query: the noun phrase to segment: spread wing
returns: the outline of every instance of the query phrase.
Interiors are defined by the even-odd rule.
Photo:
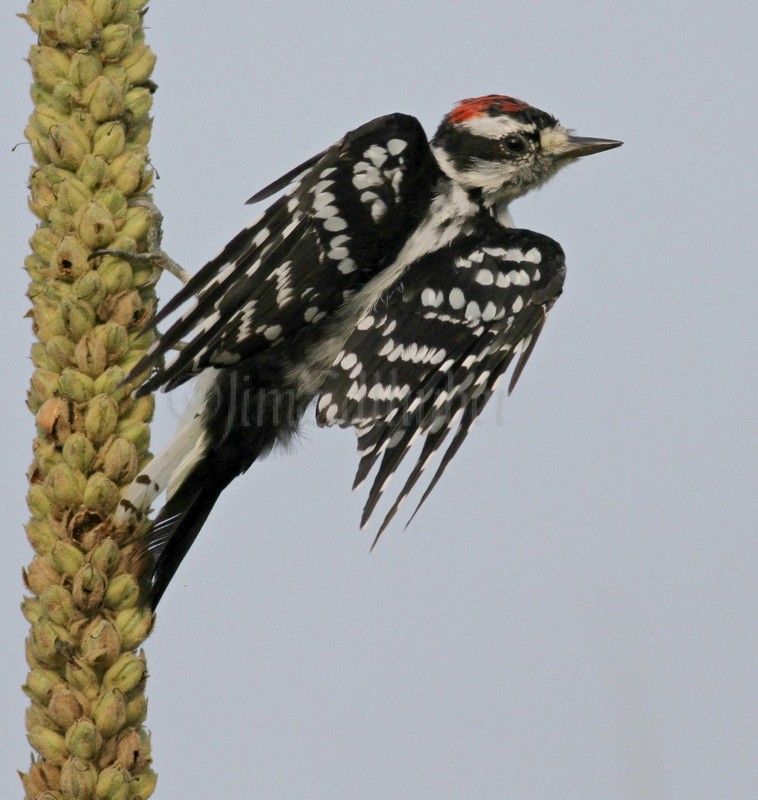
[[[289,345],[317,335],[316,326],[342,306],[346,298],[385,266],[401,247],[411,222],[429,200],[437,168],[423,130],[416,119],[399,113],[379,118],[347,134],[340,142],[300,165],[251,198],[251,202],[267,198],[294,180],[299,180],[288,193],[275,201],[261,216],[230,241],[220,254],[205,265],[163,308],[152,324],[157,324],[189,300],[197,300],[156,342],[131,374],[136,375],[153,366],[154,372],[139,390],[142,394],[160,387],[171,389],[207,367],[227,367],[285,343]],[[188,342],[172,363],[162,368],[161,358],[182,339]]]
[[[362,525],[366,524],[398,466],[418,437],[425,439],[415,465],[378,531],[377,540],[451,431],[455,432],[438,468],[415,511],[429,495],[516,355],[520,355],[511,377],[509,391],[513,389],[544,325],[547,313],[561,292],[565,271],[564,253],[555,241],[529,230],[501,231],[484,240],[465,239],[416,261],[371,313],[360,322],[336,360],[317,404],[317,419],[320,424],[355,427],[360,458],[354,488],[362,483],[375,465],[379,465],[363,512]]]

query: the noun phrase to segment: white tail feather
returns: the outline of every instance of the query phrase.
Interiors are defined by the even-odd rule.
[[[175,434],[163,450],[151,460],[125,491],[114,515],[115,523],[125,523],[131,516],[144,514],[160,494],[168,490],[169,497],[178,488],[194,466],[203,456],[207,447],[203,421],[203,410],[207,394],[216,376],[216,370],[208,367],[195,380],[195,387],[191,398],[180,420]]]

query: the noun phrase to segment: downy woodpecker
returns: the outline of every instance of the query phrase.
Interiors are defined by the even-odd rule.
[[[378,464],[361,521],[366,524],[396,469],[417,438],[423,437],[418,458],[377,533],[377,539],[448,436],[453,436],[418,506],[424,502],[514,358],[509,390],[513,389],[535,345],[549,311],[561,292],[566,268],[561,245],[541,234],[515,227],[509,212],[510,202],[537,187],[577,158],[619,146],[622,142],[574,136],[552,116],[510,96],[490,95],[462,101],[445,117],[430,142],[416,118],[401,113],[380,117],[358,128],[250,198],[252,204],[287,189],[265,212],[237,235],[162,308],[152,325],[191,301],[189,307],[156,342],[132,374],[154,371],[137,393],[171,389],[198,375],[194,399],[170,444],[139,475],[120,501],[119,520],[144,512],[163,490],[168,494],[147,541],[154,562],[146,584],[155,607],[224,488],[272,448],[291,439],[313,399],[319,425],[355,428],[359,454],[356,488]],[[182,339],[187,343],[165,367],[163,358]]]

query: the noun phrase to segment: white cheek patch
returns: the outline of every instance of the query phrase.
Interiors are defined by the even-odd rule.
[[[542,130],[540,136],[541,147],[544,153],[548,155],[559,155],[567,149],[570,135],[569,131],[559,124],[554,125],[556,126]]]

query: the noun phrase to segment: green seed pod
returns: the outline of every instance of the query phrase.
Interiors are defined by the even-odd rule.
[[[136,243],[146,241],[151,227],[151,219],[149,211],[145,208],[141,206],[131,206],[128,210],[124,224],[120,232],[121,236],[129,237],[134,240],[136,249]]]
[[[153,794],[157,784],[157,775],[152,769],[148,768],[133,776],[130,788],[132,792],[132,797],[142,800],[146,800]]]
[[[136,264],[133,269],[133,285],[138,289],[143,289],[156,283],[160,276],[160,270],[156,270],[154,266],[150,264]]]
[[[153,102],[152,94],[147,88],[141,87],[134,87],[127,92],[124,100],[125,112],[130,115],[133,124],[140,124],[146,120],[152,108]]]
[[[91,200],[92,194],[88,187],[80,180],[74,176],[70,176],[66,181],[62,182],[58,191],[58,209],[69,214],[74,214],[86,203]]]
[[[30,278],[33,282],[29,288],[29,296],[33,297],[40,293],[45,282],[49,279],[50,271],[47,261],[34,254],[28,254],[24,261],[24,266]],[[30,209],[35,213],[34,209]]]
[[[78,169],[86,155],[90,153],[91,145],[89,137],[81,127],[72,123],[62,123],[50,129],[46,149],[49,160],[57,166],[73,170]]]
[[[104,28],[102,36],[102,40],[103,54],[105,59],[114,61],[119,59],[133,47],[133,35],[130,26],[123,24],[111,24]]]
[[[88,713],[89,709],[89,703],[83,695],[65,684],[61,684],[54,687],[47,710],[53,722],[63,729],[68,729],[75,721]]]
[[[37,438],[33,443],[33,448],[35,463],[35,479],[41,474],[48,474],[53,467],[60,463],[60,455],[58,445],[48,439]]]
[[[126,387],[122,386],[124,375],[124,371],[118,364],[110,367],[103,373],[95,379],[94,387],[97,394],[105,394],[120,397],[127,393]]]
[[[44,297],[51,305],[56,304],[60,304],[62,300],[71,294],[71,281],[55,276],[44,284],[43,291]],[[59,308],[59,315],[61,318],[62,329],[65,333],[65,325]]]
[[[83,433],[75,432],[68,438],[63,446],[62,455],[65,462],[73,469],[85,474],[91,469],[95,455],[95,448]]]
[[[91,269],[88,259],[89,253],[77,238],[67,235],[62,239],[51,260],[50,265],[62,279],[74,281]]]
[[[28,395],[28,406],[33,413],[36,413],[45,402],[58,394],[58,375],[55,371],[49,370],[36,369],[33,374],[30,383],[30,387]]]
[[[55,205],[57,199],[49,180],[42,170],[35,170],[30,179],[30,192],[29,207],[39,218],[46,221],[49,209]],[[35,238],[40,236],[44,239],[54,239],[56,243],[58,239],[50,229],[45,227],[41,227],[36,229],[31,242],[33,249],[45,259],[45,252],[52,256],[52,250],[48,251],[43,246],[39,250],[35,244]]]
[[[60,237],[47,227],[38,227],[35,231],[30,240],[30,245],[34,251],[39,257],[48,261],[52,260],[60,244]],[[32,178],[32,186],[34,187],[36,181],[37,187],[47,187],[48,193],[45,198],[51,198],[51,204],[58,201],[51,187],[47,177],[41,170],[37,170]]]
[[[75,53],[72,57],[68,76],[70,81],[82,89],[91,84],[102,72],[102,64],[100,59],[97,55],[83,52]]]
[[[96,19],[100,20],[101,23],[106,24],[119,21],[123,18],[128,9],[128,5],[127,0],[88,0],[88,3]]]
[[[103,471],[108,478],[119,484],[128,484],[136,477],[138,465],[138,455],[133,443],[122,437],[115,437],[101,455],[103,462]]]
[[[104,256],[101,263],[97,268],[97,272],[100,277],[107,292],[113,294],[129,289],[132,279],[132,269],[129,263],[123,259],[113,256]]]
[[[44,610],[41,603],[38,598],[26,597],[22,600],[21,607],[22,613],[27,621],[32,625],[44,617]]]
[[[47,474],[56,464],[60,462],[60,457],[57,445],[49,440],[43,440],[38,438],[33,443],[33,448],[36,466],[38,467],[42,474]]]
[[[151,609],[143,606],[123,610],[117,613],[115,621],[115,626],[120,636],[124,649],[131,650],[137,648],[149,634],[154,624],[154,619]]]
[[[59,102],[49,95],[48,102],[38,104],[34,111],[32,119],[37,133],[37,138],[42,137],[46,139],[50,136],[50,131],[56,127],[66,122],[70,114],[70,109],[62,109]]]
[[[74,358],[75,345],[68,337],[61,335],[50,337],[45,346],[46,352],[52,367],[59,371],[71,364]]]
[[[58,733],[37,724],[29,731],[28,740],[33,749],[37,751],[41,757],[49,761],[60,762],[68,756],[68,750],[64,737]]]
[[[124,573],[112,579],[105,593],[105,605],[110,609],[119,611],[133,607],[138,603],[140,592],[139,584],[133,575]]]
[[[151,117],[147,117],[138,122],[133,119],[131,128],[132,136],[132,140],[135,146],[147,146],[149,142],[151,134],[153,121]]]
[[[51,500],[60,508],[65,508],[77,505],[81,503],[86,482],[84,476],[71,468],[68,464],[61,463],[54,466],[49,472],[45,481]],[[80,564],[75,567],[71,573],[66,573],[72,576]],[[75,546],[71,545],[75,551]]]
[[[113,570],[118,561],[119,553],[119,549],[113,539],[107,537],[100,542],[90,553],[90,562],[93,566],[104,574],[109,575]]]
[[[53,89],[62,78],[67,76],[71,65],[71,61],[67,54],[57,48],[35,45],[30,48],[29,62],[35,81],[49,89]]]
[[[78,278],[72,288],[72,292],[75,296],[84,301],[95,310],[102,302],[106,294],[101,278],[93,269]]]
[[[102,618],[98,618],[88,625],[82,633],[81,644],[82,655],[87,663],[99,669],[111,666],[117,659],[120,653],[122,641],[117,628],[110,622]]]
[[[112,765],[104,769],[99,775],[96,786],[96,794],[99,800],[128,800],[132,796],[130,792],[130,786],[132,779],[128,770],[121,766],[117,765]]]
[[[57,731],[58,726],[53,722],[45,709],[38,705],[34,704],[25,711],[25,721],[27,730],[30,730],[34,727],[38,726]]]
[[[68,235],[74,232],[74,227],[72,223],[72,217],[66,214],[58,208],[54,207],[48,211],[47,215],[50,228],[61,237]]]
[[[138,194],[146,194],[150,191],[153,186],[153,184],[155,173],[153,169],[147,168],[143,174],[142,180],[138,189]]]
[[[129,349],[129,336],[124,326],[115,322],[110,321],[95,328],[94,335],[102,342],[108,356],[109,362],[118,361],[125,356]]]
[[[106,395],[96,395],[89,403],[85,416],[85,432],[89,439],[96,445],[100,445],[115,432],[118,421],[118,408],[115,402]]]
[[[31,0],[28,7],[28,12],[30,17],[29,24],[34,25],[35,21],[54,21],[55,15],[64,1],[65,0]],[[38,28],[32,28],[36,31]]]
[[[32,624],[28,642],[31,653],[38,663],[53,668],[59,668],[65,661],[64,653],[73,646],[73,641],[69,633],[63,628],[46,619],[41,619]]]
[[[126,720],[126,706],[123,693],[117,689],[111,688],[104,692],[93,708],[93,717],[96,727],[104,737],[110,737],[115,735],[124,727]]]
[[[83,504],[92,510],[104,517],[110,514],[115,508],[119,500],[119,493],[117,485],[102,473],[94,473],[87,481],[83,497]]]
[[[86,403],[95,395],[94,382],[90,377],[68,367],[60,374],[59,383],[60,392],[62,396],[77,403]]]
[[[46,706],[50,700],[53,690],[57,687],[63,685],[63,680],[61,676],[53,670],[42,668],[38,668],[30,671],[27,677],[27,681],[23,688],[24,692],[32,699]]]
[[[102,183],[108,175],[108,166],[103,156],[99,154],[88,154],[83,160],[76,174],[87,187],[93,190],[97,189]]]
[[[92,138],[98,126],[98,122],[94,120],[91,113],[87,109],[78,107],[73,109],[69,118],[72,125],[79,128],[86,134],[88,141],[91,147]]]
[[[77,367],[80,371],[92,377],[101,374],[106,367],[107,363],[107,355],[104,345],[93,333],[89,333],[80,339],[76,346],[74,355]]]
[[[153,395],[144,395],[133,400],[125,417],[130,421],[134,421],[149,422],[152,418],[155,406],[155,399]]]
[[[33,365],[37,368],[47,370],[58,370],[61,368],[51,360],[48,354],[44,343],[40,342],[33,342],[31,349],[31,358]]]
[[[71,340],[78,341],[86,334],[92,331],[95,321],[95,311],[89,304],[72,296],[67,296],[61,302],[60,307],[60,311],[65,330]]]
[[[90,701],[96,698],[98,694],[100,680],[98,674],[93,667],[82,658],[74,658],[66,662],[65,669],[65,677],[66,681],[70,686],[79,691]]]
[[[60,585],[51,585],[46,588],[39,597],[40,601],[47,617],[51,621],[59,625],[65,626],[75,613],[72,595],[67,589]],[[55,563],[55,556],[52,561]],[[59,544],[57,541],[54,546]]]
[[[103,738],[93,722],[86,718],[81,718],[74,723],[67,731],[65,737],[65,742],[71,755],[77,756],[84,759],[91,760],[95,758],[102,748],[103,742]]]
[[[61,541],[55,543],[51,551],[50,556],[53,564],[58,572],[72,579],[84,563],[84,555],[72,541]],[[64,465],[60,465],[64,469],[71,469]]]
[[[156,60],[156,56],[146,44],[142,43],[135,45],[129,53],[121,60],[121,64],[126,70],[127,76],[131,85],[136,86],[146,83],[149,79],[152,73]]]
[[[81,758],[73,757],[66,760],[62,767],[60,779],[63,796],[68,800],[90,800],[94,799],[97,780],[97,771],[91,763]]]
[[[91,250],[96,250],[109,246],[116,234],[115,225],[112,217],[108,211],[97,202],[92,201],[81,207],[77,215],[79,234],[84,244]]]
[[[37,293],[34,297],[36,304],[33,309],[33,322],[35,332],[41,340],[45,341],[54,336],[61,335],[65,335],[66,331],[57,306],[40,293]],[[45,284],[45,294],[50,284],[49,282]]]
[[[133,444],[138,454],[141,455],[147,452],[150,444],[150,429],[147,423],[140,421],[127,420],[118,424],[116,431],[118,436],[122,437]]]
[[[95,196],[95,200],[103,206],[111,215],[114,219],[117,229],[120,222],[122,225],[127,213],[128,206],[126,198],[116,187],[108,187],[98,191]]]
[[[55,18],[56,30],[61,42],[76,50],[89,50],[99,33],[99,27],[90,10],[81,0],[69,0],[58,11]]]
[[[85,612],[90,613],[98,609],[102,604],[105,594],[107,583],[107,579],[104,573],[97,569],[91,564],[84,564],[74,578],[72,589],[72,599],[77,608]]]
[[[87,106],[94,120],[99,123],[115,119],[123,115],[124,111],[124,96],[117,85],[104,75],[100,75],[83,91],[82,100]]]
[[[47,133],[42,133],[31,120],[24,129],[24,136],[30,143],[33,158],[36,163],[40,165],[47,165],[50,160],[47,149],[49,144]]]
[[[30,512],[35,519],[43,519],[53,514],[55,508],[45,487],[39,484],[35,484],[29,488],[26,499]]]
[[[77,107],[81,101],[80,89],[72,81],[61,81],[55,88],[50,99],[50,103],[54,109],[63,115],[69,116]]]
[[[106,672],[103,678],[103,685],[108,688],[114,688],[126,694],[137,688],[145,678],[147,670],[144,657],[131,653],[123,653],[119,658]]]
[[[111,161],[111,168],[114,185],[127,196],[136,192],[141,184],[147,161],[147,155],[144,149],[138,150],[128,150]]]
[[[26,528],[27,537],[35,552],[44,555],[48,555],[54,545],[61,537],[61,532],[59,524],[49,519],[41,519],[33,518],[27,523]]]
[[[119,63],[105,63],[103,70],[103,74],[105,75],[117,85],[124,95],[130,86],[128,77],[125,68]]]
[[[93,139],[93,155],[100,156],[110,162],[118,156],[123,153],[126,141],[125,128],[122,122],[110,121],[100,125],[95,132]]]

